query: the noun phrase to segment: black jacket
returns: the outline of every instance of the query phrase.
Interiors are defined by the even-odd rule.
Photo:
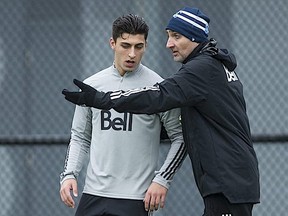
[[[144,113],[151,114],[177,107],[181,107],[182,112],[181,117],[184,138],[192,164],[196,183],[202,196],[221,192],[233,203],[259,203],[260,195],[258,161],[251,140],[250,128],[247,114],[242,85],[234,69],[236,68],[236,61],[234,55],[223,49],[216,49],[216,41],[212,40],[208,43],[200,44],[187,58],[178,72],[165,80],[151,88],[145,88],[136,90],[111,92],[105,94],[100,92],[95,100],[99,108],[103,108],[108,109],[113,108],[120,112],[127,111],[137,113]]]

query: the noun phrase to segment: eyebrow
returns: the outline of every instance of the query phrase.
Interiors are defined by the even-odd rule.
[[[125,42],[121,41],[123,42],[120,42],[120,44],[127,45],[133,45],[131,43]],[[143,42],[135,44],[135,46],[140,45],[145,45],[145,43],[141,43]]]

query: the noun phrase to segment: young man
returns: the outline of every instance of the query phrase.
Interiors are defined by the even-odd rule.
[[[183,161],[187,152],[183,141],[182,130],[180,122],[180,109],[176,109],[151,115],[144,114],[138,115],[126,112],[120,113],[112,109],[107,110],[76,106],[71,132],[71,139],[68,149],[65,164],[64,171],[61,175],[61,186],[60,193],[62,201],[69,207],[75,207],[75,203],[71,195],[71,190],[77,197],[77,177],[82,167],[86,157],[89,153],[89,161],[84,189],[79,205],[76,212],[76,216],[99,216],[104,215],[131,216],[147,216],[149,211],[157,210],[158,206],[163,207],[168,188],[175,173]],[[157,74],[140,63],[146,47],[149,28],[142,17],[131,14],[117,18],[113,24],[110,45],[114,52],[114,61],[113,65],[97,73],[86,79],[85,83],[103,91],[112,91],[122,89],[138,88],[154,84],[154,82],[164,80]],[[160,170],[155,173],[158,162],[161,126],[163,124],[171,141],[171,146],[166,159]]]
[[[204,216],[251,216],[253,205],[259,202],[260,193],[258,163],[251,139],[249,122],[246,112],[245,100],[243,94],[243,88],[238,76],[234,70],[236,66],[236,60],[233,54],[224,49],[217,48],[215,39],[208,40],[208,24],[210,19],[198,9],[186,7],[174,14],[166,28],[168,36],[167,48],[171,49],[175,61],[184,63],[177,73],[152,87],[127,91],[117,91],[105,93],[94,89],[76,80],[74,82],[81,88],[83,92],[71,92],[63,90],[66,99],[74,103],[105,109],[113,108],[120,112],[127,111],[137,113],[145,113],[149,114],[163,111],[177,107],[181,107],[181,117],[184,139],[192,163],[196,183],[205,203]]]

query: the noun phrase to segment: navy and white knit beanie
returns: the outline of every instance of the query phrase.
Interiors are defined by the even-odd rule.
[[[173,15],[166,28],[166,30],[171,30],[177,32],[191,40],[191,41],[200,43],[204,41],[208,41],[209,25],[210,19],[203,13],[197,8],[185,7]]]

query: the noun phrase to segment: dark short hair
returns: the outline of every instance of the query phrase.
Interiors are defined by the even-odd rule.
[[[131,14],[127,14],[129,15],[124,15],[120,17],[119,17],[113,22],[112,29],[112,38],[116,41],[118,37],[122,37],[122,33],[126,33],[134,35],[139,34],[143,34],[145,39],[146,40],[147,40],[149,29],[148,25],[147,24],[144,19],[145,18],[140,17],[137,15]]]

